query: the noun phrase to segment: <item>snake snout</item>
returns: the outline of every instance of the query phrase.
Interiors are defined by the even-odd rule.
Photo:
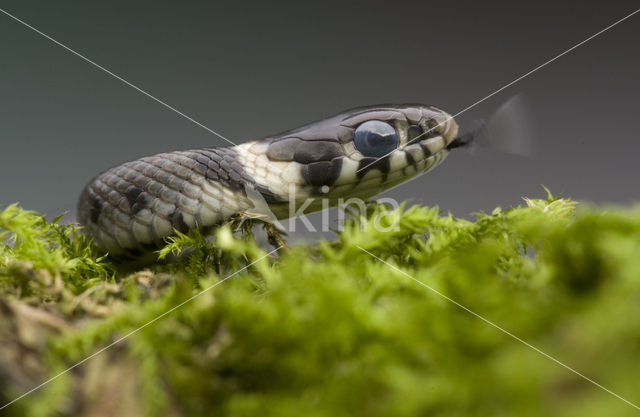
[[[447,115],[446,121],[444,125],[443,137],[447,146],[451,144],[458,135],[459,127],[455,120],[451,116]]]

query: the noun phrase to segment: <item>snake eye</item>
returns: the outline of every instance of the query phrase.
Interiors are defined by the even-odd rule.
[[[381,121],[373,120],[362,123],[355,131],[354,138],[354,144],[357,150],[366,157],[381,157],[388,154],[397,148],[399,142],[397,134],[394,128],[387,123]]]

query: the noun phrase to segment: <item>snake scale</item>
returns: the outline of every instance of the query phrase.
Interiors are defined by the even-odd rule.
[[[278,219],[290,216],[290,204],[301,204],[309,199],[314,202],[305,211],[319,210],[323,207],[315,202],[325,198],[333,206],[342,198],[367,198],[428,171],[440,163],[452,148],[464,145],[464,139],[458,136],[458,126],[449,114],[433,106],[406,104],[369,106],[349,110],[336,115],[280,134],[230,147],[207,148],[163,153],[138,159],[112,168],[98,175],[84,189],[78,202],[78,219],[97,245],[113,254],[139,252],[159,245],[176,230],[184,232],[194,228],[207,229],[254,207],[253,192],[263,199]]]

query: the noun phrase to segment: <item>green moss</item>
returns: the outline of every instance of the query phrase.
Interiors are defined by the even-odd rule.
[[[0,230],[5,243],[0,249],[0,350],[0,398],[3,404],[123,336],[129,337],[2,411],[9,415],[106,415],[413,416],[560,415],[564,416],[635,415],[637,410],[467,312],[363,251],[369,252],[493,322],[633,402],[640,402],[637,386],[640,360],[640,211],[577,207],[574,202],[549,195],[544,199],[526,199],[524,206],[478,215],[473,222],[441,214],[437,208],[415,206],[394,211],[375,204],[348,221],[336,240],[288,247],[270,256],[248,236],[234,238],[230,224],[219,228],[213,241],[197,234],[175,236],[158,256],[183,255],[132,273],[94,248],[74,226],[62,226],[13,205],[0,212]],[[201,295],[137,331],[133,331],[195,295]],[[393,231],[380,232],[373,224],[398,225]]]

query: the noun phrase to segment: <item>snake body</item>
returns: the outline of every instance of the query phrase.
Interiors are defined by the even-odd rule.
[[[207,148],[163,153],[138,159],[112,168],[98,175],[84,189],[78,203],[79,220],[96,244],[113,254],[140,251],[160,244],[176,230],[184,232],[194,228],[207,229],[236,214],[251,210],[256,205],[252,193],[258,195],[278,218],[290,217],[290,206],[312,200],[305,211],[321,210],[320,200],[325,199],[333,206],[341,199],[354,197],[367,198],[427,171],[439,164],[456,144],[458,126],[449,114],[433,106],[419,105],[380,105],[353,109],[284,133],[230,147]]]

